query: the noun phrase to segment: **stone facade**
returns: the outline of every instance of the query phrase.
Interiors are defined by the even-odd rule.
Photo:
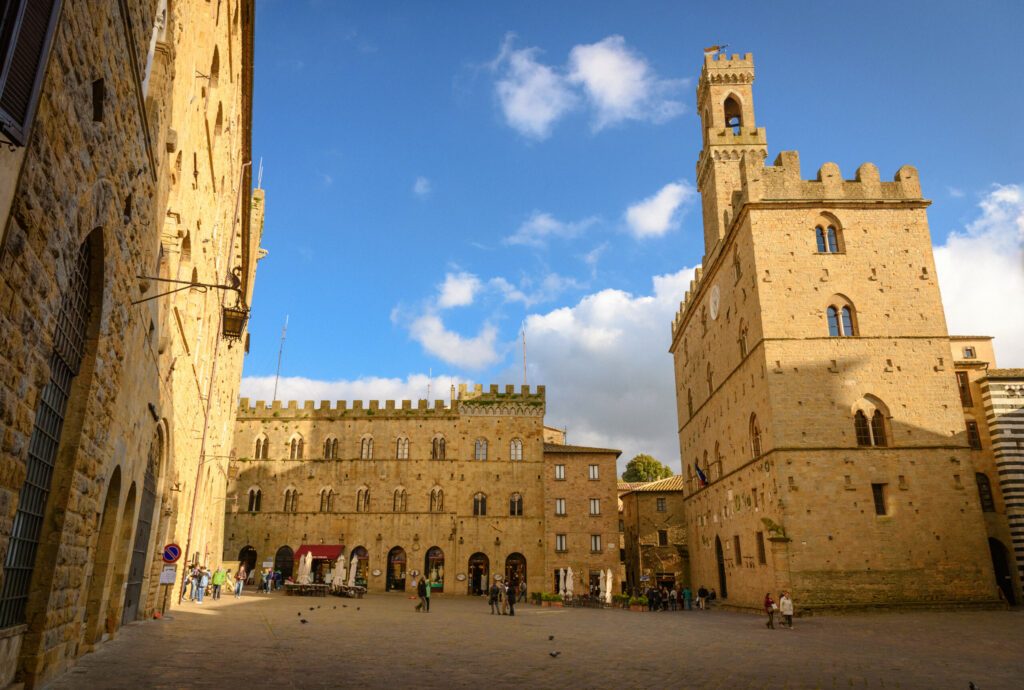
[[[544,441],[545,388],[461,388],[448,402],[384,401],[305,405],[242,401],[237,415],[234,456],[230,464],[223,561],[259,568],[271,562],[288,575],[296,552],[305,545],[326,558],[359,557],[357,581],[373,591],[405,590],[414,572],[431,572],[435,590],[459,594],[478,593],[497,575],[526,578],[529,591],[551,591],[554,568],[570,565],[581,570],[612,567],[616,561],[614,496],[616,451],[551,444]],[[573,513],[554,526],[554,485],[572,501]],[[606,501],[607,511],[591,517],[587,508],[591,497]],[[590,534],[598,534],[610,548],[591,553]],[[555,534],[566,534],[566,551],[556,550]],[[589,481],[590,465],[599,465],[597,479]]]
[[[652,585],[677,586],[681,588],[689,585],[689,563],[684,515],[684,476],[677,476],[636,486],[622,494],[626,579],[627,586],[634,592],[639,592]]]
[[[801,609],[886,605],[990,604],[998,600],[974,477],[975,469],[950,361],[950,344],[934,268],[926,210],[915,169],[904,165],[890,182],[882,182],[874,165],[862,164],[853,180],[844,180],[836,164],[824,164],[814,180],[802,180],[797,152],[784,152],[768,167],[765,130],[755,125],[753,98],[754,62],[747,56],[707,55],[696,92],[705,145],[697,161],[697,184],[704,200],[705,256],[672,327],[680,450],[688,482],[685,506],[692,581],[716,587],[724,604],[757,609],[766,591],[790,590]],[[698,464],[711,482],[702,487],[694,475]]]
[[[141,303],[141,299],[178,287],[155,278],[186,280],[222,284],[238,276],[241,307],[249,304],[259,239],[262,206],[249,218],[253,2],[127,0],[107,3],[15,2],[19,12],[38,13],[19,28],[49,27],[38,62],[38,106],[24,134],[23,147],[0,158],[0,216],[5,218],[0,254],[0,600],[0,687],[15,678],[32,687],[53,676],[133,619],[150,615],[158,605],[159,550],[166,541],[192,542],[192,550],[220,555],[219,534],[227,451],[244,347],[221,339],[221,304],[235,304],[235,292],[194,288]],[[185,241],[192,251],[189,264],[182,260]]]

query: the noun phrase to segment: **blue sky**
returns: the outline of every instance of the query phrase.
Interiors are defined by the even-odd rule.
[[[702,254],[701,218],[693,184],[700,134],[693,98],[704,45],[729,43],[728,52],[754,52],[756,124],[767,128],[770,160],[779,150],[800,150],[804,177],[812,178],[821,164],[833,160],[849,178],[861,162],[872,161],[887,179],[904,163],[918,166],[926,196],[935,200],[929,214],[951,330],[994,333],[1001,366],[1024,366],[1024,331],[978,301],[986,288],[964,279],[989,272],[1024,290],[1020,254],[1024,225],[1024,136],[1015,129],[1024,101],[1020,80],[1024,59],[1015,30],[1024,24],[1024,2],[810,3],[384,2],[356,3],[261,0],[257,2],[257,48],[253,151],[263,159],[267,214],[263,245],[270,254],[259,264],[243,395],[269,399],[282,322],[290,315],[280,399],[424,398],[428,371],[434,374],[432,397],[447,397],[449,382],[522,383],[519,329],[527,322],[530,384],[548,384],[548,423],[568,426],[570,441],[623,448],[623,462],[637,452],[651,452],[678,468],[671,360],[667,352],[670,316]]]

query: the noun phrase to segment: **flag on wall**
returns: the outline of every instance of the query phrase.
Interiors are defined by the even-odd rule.
[[[695,461],[695,467],[697,476],[701,486],[707,486],[708,483],[706,474],[702,470],[699,465]]]

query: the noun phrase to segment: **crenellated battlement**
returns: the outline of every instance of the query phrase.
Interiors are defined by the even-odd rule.
[[[404,417],[414,415],[426,415],[454,417],[462,413],[460,407],[465,403],[477,404],[502,403],[543,407],[545,402],[545,385],[536,386],[533,390],[528,386],[521,386],[517,392],[515,385],[490,385],[486,391],[480,383],[471,387],[460,383],[457,397],[453,401],[420,399],[416,401],[406,400],[368,400],[340,401],[303,402],[274,400],[269,404],[262,400],[252,401],[248,398],[240,398],[237,413],[238,418],[251,419],[289,417],[313,418]]]

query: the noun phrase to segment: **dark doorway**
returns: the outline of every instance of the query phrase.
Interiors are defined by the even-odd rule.
[[[998,540],[993,538],[989,538],[989,543],[992,561],[997,584],[1010,605],[1016,605],[1016,598],[1014,590],[1012,574],[1010,570],[1008,552],[1005,546]]]
[[[509,555],[506,559],[505,568],[505,579],[517,586],[526,581],[526,559],[521,553],[515,552]]]
[[[484,593],[488,587],[489,560],[485,554],[477,552],[470,556],[469,561],[468,593],[474,595],[479,595]]]
[[[152,515],[156,498],[156,480],[153,473],[154,463],[151,462],[147,467],[144,479],[144,488],[141,501],[130,568],[127,580],[121,625],[137,620],[143,577],[146,567]]]
[[[285,545],[278,549],[275,556],[274,567],[275,571],[280,571],[282,576],[282,581],[292,576],[293,572],[294,558],[293,550],[289,546]]]
[[[435,546],[428,549],[425,555],[424,570],[424,576],[431,587],[433,591],[444,592],[444,554],[441,548]]]
[[[386,591],[405,591],[406,587],[406,552],[400,547],[395,547],[390,550],[388,556],[386,586]]]
[[[238,557],[239,563],[239,567],[245,567],[247,582],[253,581],[253,573],[256,567],[257,561],[257,552],[253,546],[247,546],[241,549]]]
[[[719,583],[718,596],[724,599],[728,596],[725,564],[723,550],[720,538],[716,536],[715,543],[715,548]]]

